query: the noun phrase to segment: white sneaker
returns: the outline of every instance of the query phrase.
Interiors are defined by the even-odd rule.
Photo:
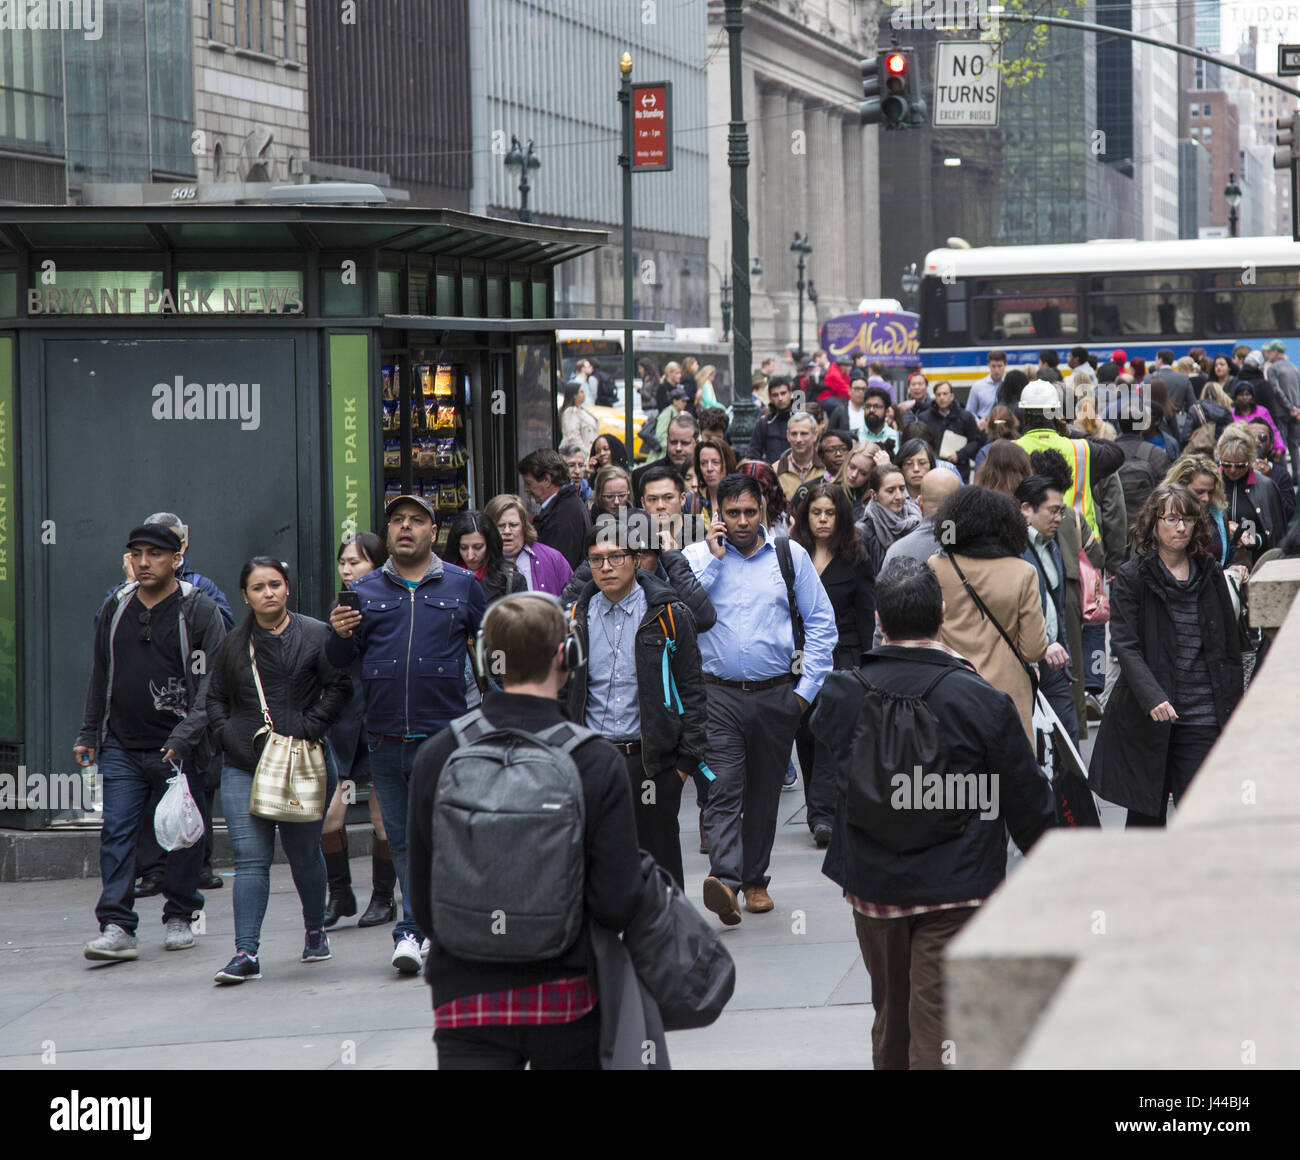
[[[420,948],[420,955],[422,963],[426,961],[430,952],[431,942],[429,938],[425,938],[422,942]]]
[[[104,929],[100,936],[86,944],[84,950],[84,958],[93,961],[105,960],[112,961],[134,960],[138,958],[138,941],[136,936],[128,933],[120,925],[109,923]]]
[[[196,944],[193,935],[190,923],[184,920],[174,919],[166,921],[165,930],[164,950],[171,951],[193,948]]]
[[[392,966],[402,973],[412,975],[419,972],[422,965],[421,944],[415,939],[409,935],[401,938],[396,945],[391,961]]]

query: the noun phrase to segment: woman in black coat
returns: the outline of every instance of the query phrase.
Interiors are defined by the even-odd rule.
[[[1254,468],[1257,449],[1254,437],[1245,424],[1232,424],[1221,435],[1216,446],[1216,456],[1222,475],[1226,504],[1224,513],[1231,542],[1239,548],[1235,561],[1249,564],[1262,553],[1278,545],[1285,534],[1287,523],[1280,494],[1271,479]]]
[[[873,643],[875,611],[874,585],[875,573],[863,536],[853,522],[851,503],[844,489],[835,484],[819,483],[802,488],[789,536],[808,551],[834,611],[839,640],[833,655],[834,669],[856,668]],[[808,725],[815,703],[806,711],[796,734],[796,746],[804,776],[808,826],[819,849],[829,844],[835,811],[833,756],[819,752]]]
[[[1164,826],[1169,793],[1178,804],[1243,694],[1242,645],[1223,573],[1209,554],[1210,528],[1204,508],[1192,493],[1178,485],[1160,484],[1152,491],[1131,528],[1134,555],[1117,571],[1111,593],[1111,641],[1121,672],[1104,712],[1089,768],[1089,784],[1104,799],[1128,808],[1127,826]]]
[[[277,827],[301,902],[306,938],[301,961],[314,963],[331,957],[325,929],[327,870],[320,846],[323,821],[277,822],[250,813],[250,796],[255,771],[265,744],[264,715],[257,687],[259,679],[275,733],[319,743],[344,712],[352,692],[348,672],[333,667],[324,657],[324,643],[332,630],[321,621],[288,611],[289,581],[285,564],[269,557],[250,558],[241,571],[239,586],[251,611],[243,623],[225,637],[213,658],[206,705],[210,727],[223,752],[222,803],[237,866],[233,892],[236,955],[216,976],[217,983],[238,983],[261,976],[258,954],[261,928],[270,893],[269,875]],[[329,783],[324,798],[328,801],[335,787]]]

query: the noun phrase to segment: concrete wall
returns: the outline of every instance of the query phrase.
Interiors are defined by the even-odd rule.
[[[1300,1065],[1300,1012],[1294,1001],[1300,950],[1300,783],[1295,773],[1294,690],[1300,679],[1300,612],[1290,603],[1300,585],[1300,561],[1279,561],[1264,565],[1250,583],[1252,616],[1263,626],[1283,622],[1263,665],[1167,831],[1055,831],[1048,834],[948,949],[949,1027],[959,1068],[1184,1069],[1294,1068]]]

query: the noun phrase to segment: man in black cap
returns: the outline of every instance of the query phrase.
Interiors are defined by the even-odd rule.
[[[371,774],[403,896],[403,917],[393,931],[395,948],[390,964],[404,974],[417,974],[428,952],[428,942],[412,914],[407,855],[407,816],[411,771],[421,743],[467,712],[464,678],[468,644],[477,636],[487,600],[474,572],[443,561],[432,550],[438,527],[434,510],[424,497],[405,495],[392,500],[386,508],[388,558],[381,568],[356,579],[348,586],[360,597],[360,611],[337,604],[328,617],[333,631],[324,649],[327,660],[345,671],[360,656]]]
[[[83,723],[73,751],[80,766],[98,761],[104,795],[100,858],[102,889],[96,912],[102,933],[84,947],[89,960],[125,960],[138,958],[133,892],[137,832],[150,793],[180,769],[191,780],[191,791],[207,826],[211,824],[198,774],[210,755],[204,707],[210,659],[227,631],[215,601],[175,576],[182,562],[181,540],[172,529],[160,524],[144,524],[131,531],[127,544],[135,580],[122,586],[104,609],[95,632],[91,674]],[[197,886],[205,852],[201,842],[168,857],[164,881],[165,950],[177,950],[195,946],[190,924],[205,902]]]

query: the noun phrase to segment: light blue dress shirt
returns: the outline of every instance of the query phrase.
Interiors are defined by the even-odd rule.
[[[635,582],[630,592],[616,605],[598,590],[592,597],[587,610],[588,646],[588,691],[585,726],[610,739],[626,740],[640,737],[640,726],[635,651],[636,632],[648,611],[644,588]]]
[[[703,672],[730,681],[763,681],[790,672],[794,649],[793,630],[785,585],[770,531],[763,527],[761,547],[747,559],[728,541],[722,561],[714,558],[706,541],[690,545],[682,551],[717,612],[716,626],[698,637]],[[832,606],[808,553],[797,542],[789,542],[795,571],[795,597],[804,621],[805,639],[802,673],[795,684],[795,693],[809,703],[816,697],[833,664],[833,651],[839,640]]]
[[[986,376],[971,387],[966,404],[966,409],[976,416],[976,420],[985,420],[995,405],[998,388],[1000,384],[993,383],[990,377]]]

